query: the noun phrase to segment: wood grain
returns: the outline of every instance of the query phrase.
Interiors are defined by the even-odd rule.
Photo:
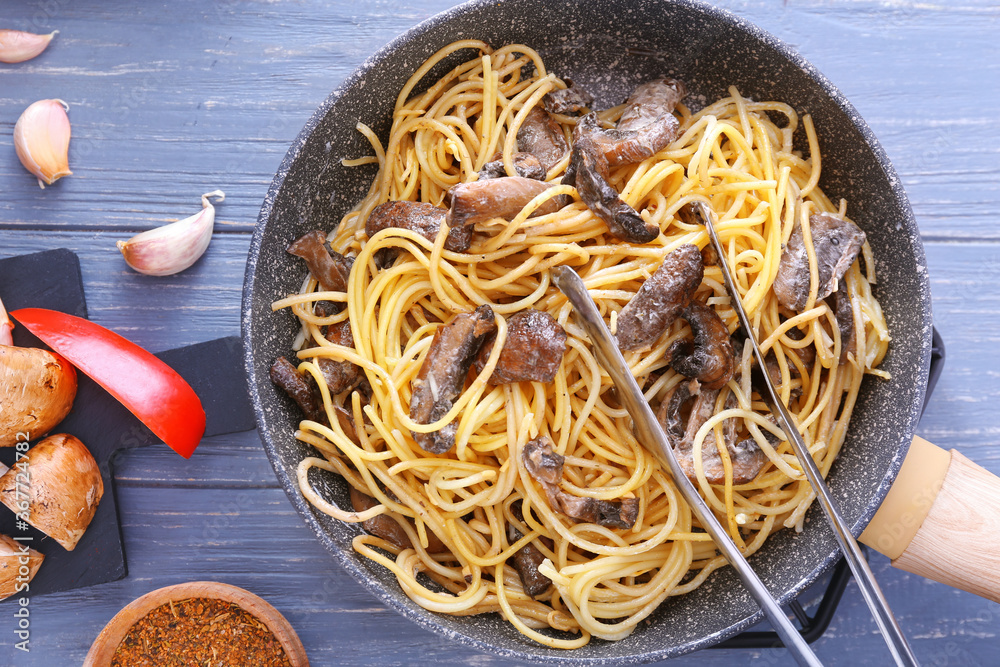
[[[0,257],[62,246],[79,253],[91,317],[156,352],[238,332],[244,262],[260,204],[288,146],[318,104],[366,57],[404,30],[455,3],[450,0],[236,0],[136,3],[123,0],[3,0],[1,27],[60,33],[39,59],[0,69]],[[918,433],[940,446],[957,449],[993,473],[1000,473],[1000,433],[995,410],[1000,395],[1000,246],[1000,126],[994,120],[1000,101],[1000,9],[993,0],[930,4],[907,0],[720,0],[714,3],[754,22],[797,49],[844,92],[879,137],[906,186],[926,243],[936,322],[948,348],[948,363]],[[386,608],[343,572],[305,527],[279,487],[254,432],[206,439],[189,462],[160,446],[129,453],[118,462],[118,491],[129,570],[127,579],[93,589],[31,599],[31,653],[15,651],[10,602],[0,603],[0,665],[78,665],[102,626],[129,601],[161,585],[201,579],[220,580],[252,590],[270,601],[293,623],[315,665],[409,665],[415,661],[488,666],[511,664],[503,659],[464,648],[412,624]],[[1000,617],[996,604],[892,568],[877,555],[872,565],[923,665],[995,665]],[[128,271],[113,242],[196,211],[201,193],[217,188],[226,191],[209,252],[187,272],[160,280]],[[74,134],[70,157],[74,175],[42,191],[16,160],[11,139],[15,120],[31,102],[51,96],[69,101]],[[817,653],[829,665],[884,665],[887,656],[862,598],[852,583]],[[787,664],[785,652],[719,650],[685,656],[670,665],[733,665],[763,658],[766,664]],[[819,595],[813,588],[803,599],[814,605]]]
[[[950,463],[942,487],[922,524],[905,551],[891,563],[894,567],[1000,602],[1000,554],[996,548],[1000,538],[1000,478],[974,463],[957,451],[952,449]]]

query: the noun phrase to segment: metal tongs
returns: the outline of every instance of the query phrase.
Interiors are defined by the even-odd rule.
[[[740,578],[761,607],[785,645],[800,665],[818,665],[822,664],[772,596],[680,467],[671,447],[579,275],[569,267],[560,266],[551,269],[555,284],[567,297],[578,313],[580,321],[591,340],[598,360],[612,378],[624,406],[633,419],[635,436],[668,467],[676,484],[702,526],[735,569]],[[918,664],[867,563],[828,489],[790,414],[780,400],[773,384],[766,373],[761,373],[760,383],[767,386],[765,398],[790,441],[805,474],[818,497],[839,544],[897,664],[914,666]],[[719,258],[727,289],[745,335],[752,343],[754,355],[759,368],[765,368],[764,359],[737,291],[706,205],[696,201],[692,207],[706,228]]]

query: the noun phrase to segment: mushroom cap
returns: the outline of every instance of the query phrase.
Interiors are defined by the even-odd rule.
[[[44,560],[44,555],[31,548],[27,548],[27,565],[29,572],[26,578],[20,574],[20,567],[24,564],[20,560],[25,554],[22,550],[22,545],[7,535],[0,534],[0,601],[18,592],[28,590],[23,587],[18,591],[18,584],[31,581]]]
[[[31,448],[21,462],[27,462],[29,484],[17,483],[17,475],[24,472],[16,466],[0,477],[0,502],[15,512],[21,512],[19,504],[27,493],[28,507],[26,521],[51,537],[68,550],[73,550],[93,518],[104,490],[101,474],[96,461],[82,442],[73,436],[65,434],[56,434],[46,438]]]
[[[39,348],[28,348],[0,345],[0,447],[15,446],[19,434],[28,434],[28,438],[35,438],[43,435],[56,426],[70,412],[77,390],[76,371],[70,363],[59,355]]]

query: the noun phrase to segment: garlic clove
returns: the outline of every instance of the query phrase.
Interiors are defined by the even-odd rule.
[[[26,592],[30,590],[26,583],[31,581],[44,560],[44,555],[34,549],[28,548],[24,551],[21,544],[8,536],[0,534],[0,601],[18,592]],[[26,568],[27,574],[21,569],[22,567]]]
[[[85,532],[96,512],[104,491],[103,481],[99,467],[90,452],[80,440],[68,434],[56,434],[48,437],[32,447],[19,462],[26,461],[30,472],[30,487],[16,479],[20,471],[16,466],[0,477],[0,501],[28,523],[51,537],[69,551],[73,550]],[[22,510],[26,498],[28,505],[27,511]]]
[[[58,29],[47,35],[41,35],[16,30],[2,29],[0,33],[0,62],[7,63],[20,63],[31,59],[39,55],[46,49],[53,38],[58,33]]]
[[[118,241],[117,245],[128,265],[135,270],[146,275],[161,276],[175,274],[193,265],[206,250],[211,240],[214,225],[215,209],[208,197],[215,197],[219,202],[224,201],[225,196],[221,189],[202,195],[202,211],[185,219],[143,232],[126,241]]]
[[[15,148],[19,159],[26,169],[37,177],[40,187],[53,183],[60,178],[72,174],[68,165],[68,150],[71,133],[71,126],[67,115],[68,105],[60,99],[37,101],[28,107],[16,122],[13,135]]]

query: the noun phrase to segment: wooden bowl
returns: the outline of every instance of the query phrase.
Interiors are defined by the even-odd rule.
[[[201,581],[173,585],[155,590],[140,597],[122,609],[101,631],[92,645],[82,667],[108,667],[119,645],[134,624],[154,609],[164,604],[192,598],[208,598],[222,600],[236,604],[263,622],[279,641],[293,667],[308,667],[309,663],[303,645],[289,622],[270,604],[255,594],[238,587],[218,582]]]

